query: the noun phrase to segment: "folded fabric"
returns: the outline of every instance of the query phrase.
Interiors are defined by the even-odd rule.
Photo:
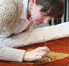
[[[11,39],[15,39],[15,41],[9,45],[7,46],[14,47],[24,46],[28,45],[41,42],[48,41],[61,38],[68,37],[69,35],[69,22],[64,22],[66,23],[62,23],[57,25],[45,27],[40,28],[36,29],[35,29],[31,31],[24,32],[20,34],[13,37],[11,37]],[[43,38],[44,35],[45,41]]]

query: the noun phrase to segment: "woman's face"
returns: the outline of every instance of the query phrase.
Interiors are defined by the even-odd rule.
[[[51,19],[51,17],[47,16],[47,13],[40,12],[40,11],[42,7],[43,6],[39,6],[34,3],[32,6],[31,12],[31,16],[34,23],[34,24],[39,25],[43,23],[47,24]]]

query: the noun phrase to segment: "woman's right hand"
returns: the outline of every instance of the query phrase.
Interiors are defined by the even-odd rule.
[[[50,49],[48,47],[44,46],[45,47],[39,47],[31,51],[25,52],[23,59],[23,61],[35,61],[35,60],[43,58],[45,56],[49,58],[51,56],[49,55]]]

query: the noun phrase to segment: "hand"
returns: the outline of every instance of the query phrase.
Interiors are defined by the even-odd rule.
[[[43,58],[44,56],[49,57],[51,56],[49,55],[50,49],[48,47],[39,47],[31,51],[25,52],[23,59],[23,61],[35,61],[35,60]]]

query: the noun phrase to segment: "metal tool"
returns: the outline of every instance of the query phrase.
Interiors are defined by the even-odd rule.
[[[43,37],[43,38],[45,46],[46,46],[46,44],[44,36]],[[49,63],[51,61],[50,57],[49,59]]]

